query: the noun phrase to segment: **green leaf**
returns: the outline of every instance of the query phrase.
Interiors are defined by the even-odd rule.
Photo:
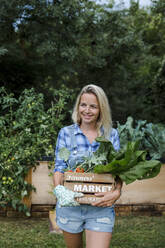
[[[109,163],[104,166],[105,165],[99,165],[94,168],[94,172],[97,173],[110,173],[115,174],[120,173],[127,170],[135,165],[136,165],[139,160],[144,160],[146,155],[146,152],[144,151],[136,151],[139,145],[139,141],[135,141],[137,142],[128,142],[126,149],[124,149],[119,152],[114,152],[113,150],[113,158]]]
[[[104,156],[106,156],[108,161],[111,161],[113,158],[113,152],[115,152],[115,151],[111,142],[103,137],[104,136],[101,136],[96,138],[96,142],[99,142],[100,144],[99,148],[98,149],[94,154],[97,156],[101,156],[99,155],[102,154],[102,153],[106,155]]]
[[[159,161],[155,160],[152,160],[148,161],[144,161],[140,162],[132,168],[129,168],[131,169],[127,171],[119,174],[119,177],[127,184],[131,183],[138,179],[140,180],[155,177],[160,171],[161,163]]]
[[[115,176],[117,175],[127,184],[131,183],[136,180],[139,179],[139,180],[144,179],[155,177],[160,172],[160,168],[161,166],[160,162],[156,160],[152,160],[148,161],[146,159],[146,151],[142,150],[138,150],[138,149],[140,145],[140,141],[138,140],[134,142],[128,142],[126,148],[121,149],[119,153],[117,152],[113,152],[113,159],[109,163],[105,165],[101,164],[94,167],[94,172],[97,173],[110,173]]]
[[[21,194],[22,198],[28,194],[27,190],[25,190],[21,192]]]

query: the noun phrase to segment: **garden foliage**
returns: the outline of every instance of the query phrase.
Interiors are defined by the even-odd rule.
[[[121,148],[126,147],[128,141],[133,141],[140,140],[140,149],[142,149],[146,151],[148,155],[148,157],[153,159],[164,160],[165,158],[165,125],[161,124],[158,124],[148,123],[147,120],[135,120],[130,116],[129,116],[124,124],[117,123],[117,127],[119,132]]]
[[[164,95],[165,87],[165,14],[164,7],[165,5],[163,0],[152,0],[149,8],[145,9],[140,6],[139,1],[130,1],[130,8],[113,8],[118,1],[106,1],[107,4],[100,4],[104,1],[74,0],[60,0],[54,1],[40,0],[0,0],[0,84],[6,87],[18,95],[26,88],[34,87],[39,92],[43,92],[47,96],[47,89],[51,87],[58,89],[62,83],[71,88],[78,89],[91,82],[101,86],[106,92],[110,100],[113,112],[113,119],[121,122],[126,121],[127,116],[132,116],[137,119],[144,119],[155,123],[159,122],[164,123],[165,119],[165,115],[159,113],[164,111],[165,105]]]
[[[1,87],[0,90],[0,146],[0,206],[11,206],[15,209],[26,212],[28,215],[28,210],[22,202],[23,198],[28,195],[33,188],[33,186],[27,183],[24,179],[31,167],[35,168],[37,165],[37,161],[42,159],[43,156],[54,156],[54,150],[57,134],[65,119],[66,113],[64,110],[72,91],[62,88],[59,90],[54,91],[54,101],[48,109],[45,108],[46,98],[45,100],[43,94],[36,93],[34,89],[25,89],[17,100],[13,94],[8,94],[5,88]]]

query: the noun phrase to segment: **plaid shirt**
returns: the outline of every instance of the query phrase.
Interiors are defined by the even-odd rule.
[[[74,124],[71,126],[67,126],[61,129],[58,135],[56,146],[55,155],[55,167],[54,172],[58,171],[63,173],[65,171],[63,170],[67,168],[67,165],[64,160],[60,159],[59,154],[59,150],[64,147],[68,149],[68,150],[72,152],[73,148],[73,144],[72,146],[73,141],[73,137],[71,136],[70,127],[72,127],[73,128],[78,150],[82,151],[83,152],[87,151],[90,152],[94,152],[98,149],[99,145],[99,143],[95,141],[91,142],[93,143],[91,145],[87,138],[83,133],[79,127],[78,124]],[[118,133],[116,129],[112,129],[110,137],[110,141],[111,141],[115,150],[117,151],[120,149],[120,145]]]

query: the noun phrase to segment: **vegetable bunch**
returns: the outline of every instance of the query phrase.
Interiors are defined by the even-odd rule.
[[[99,154],[99,150],[107,149],[105,143],[106,145],[107,141],[110,147],[109,152],[107,151],[107,161],[106,165],[96,165],[94,168],[94,172],[97,173],[110,173],[115,176],[119,176],[126,184],[132,183],[134,181],[138,179],[139,180],[151,178],[155,177],[160,172],[161,164],[158,160],[146,160],[146,158],[147,152],[143,150],[139,150],[140,141],[130,142],[128,142],[126,147],[122,149],[118,152],[115,152],[111,143],[108,141],[101,140],[98,137],[97,141],[101,143],[98,151],[97,151]]]
[[[118,176],[127,184],[131,183],[138,179],[139,180],[151,178],[155,177],[160,172],[161,164],[158,160],[146,160],[147,152],[143,150],[139,150],[140,142],[139,140],[132,142],[128,142],[127,145],[118,152],[115,151],[111,142],[103,137],[99,137],[95,140],[100,143],[99,149],[95,152],[89,157],[84,157],[84,161],[76,168],[82,169],[86,172],[103,173],[111,173],[114,177]],[[67,162],[69,155],[69,151],[64,147],[61,151],[60,157]]]

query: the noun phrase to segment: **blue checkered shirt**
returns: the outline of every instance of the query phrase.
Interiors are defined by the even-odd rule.
[[[83,151],[94,152],[98,149],[99,145],[99,143],[95,141],[91,142],[93,143],[91,145],[87,138],[83,133],[80,128],[78,124],[73,124],[73,125],[62,128],[59,133],[58,136],[56,144],[55,157],[55,167],[54,172],[56,172],[58,171],[63,173],[65,168],[67,168],[67,164],[63,161],[65,160],[60,159],[59,154],[59,150],[64,147],[68,149],[71,153],[72,152],[73,142],[73,138],[70,132],[70,127],[72,127],[73,128],[76,141],[78,150]],[[110,139],[109,139],[112,143],[115,150],[117,151],[120,149],[120,145],[119,136],[117,130],[113,128],[110,135]]]

